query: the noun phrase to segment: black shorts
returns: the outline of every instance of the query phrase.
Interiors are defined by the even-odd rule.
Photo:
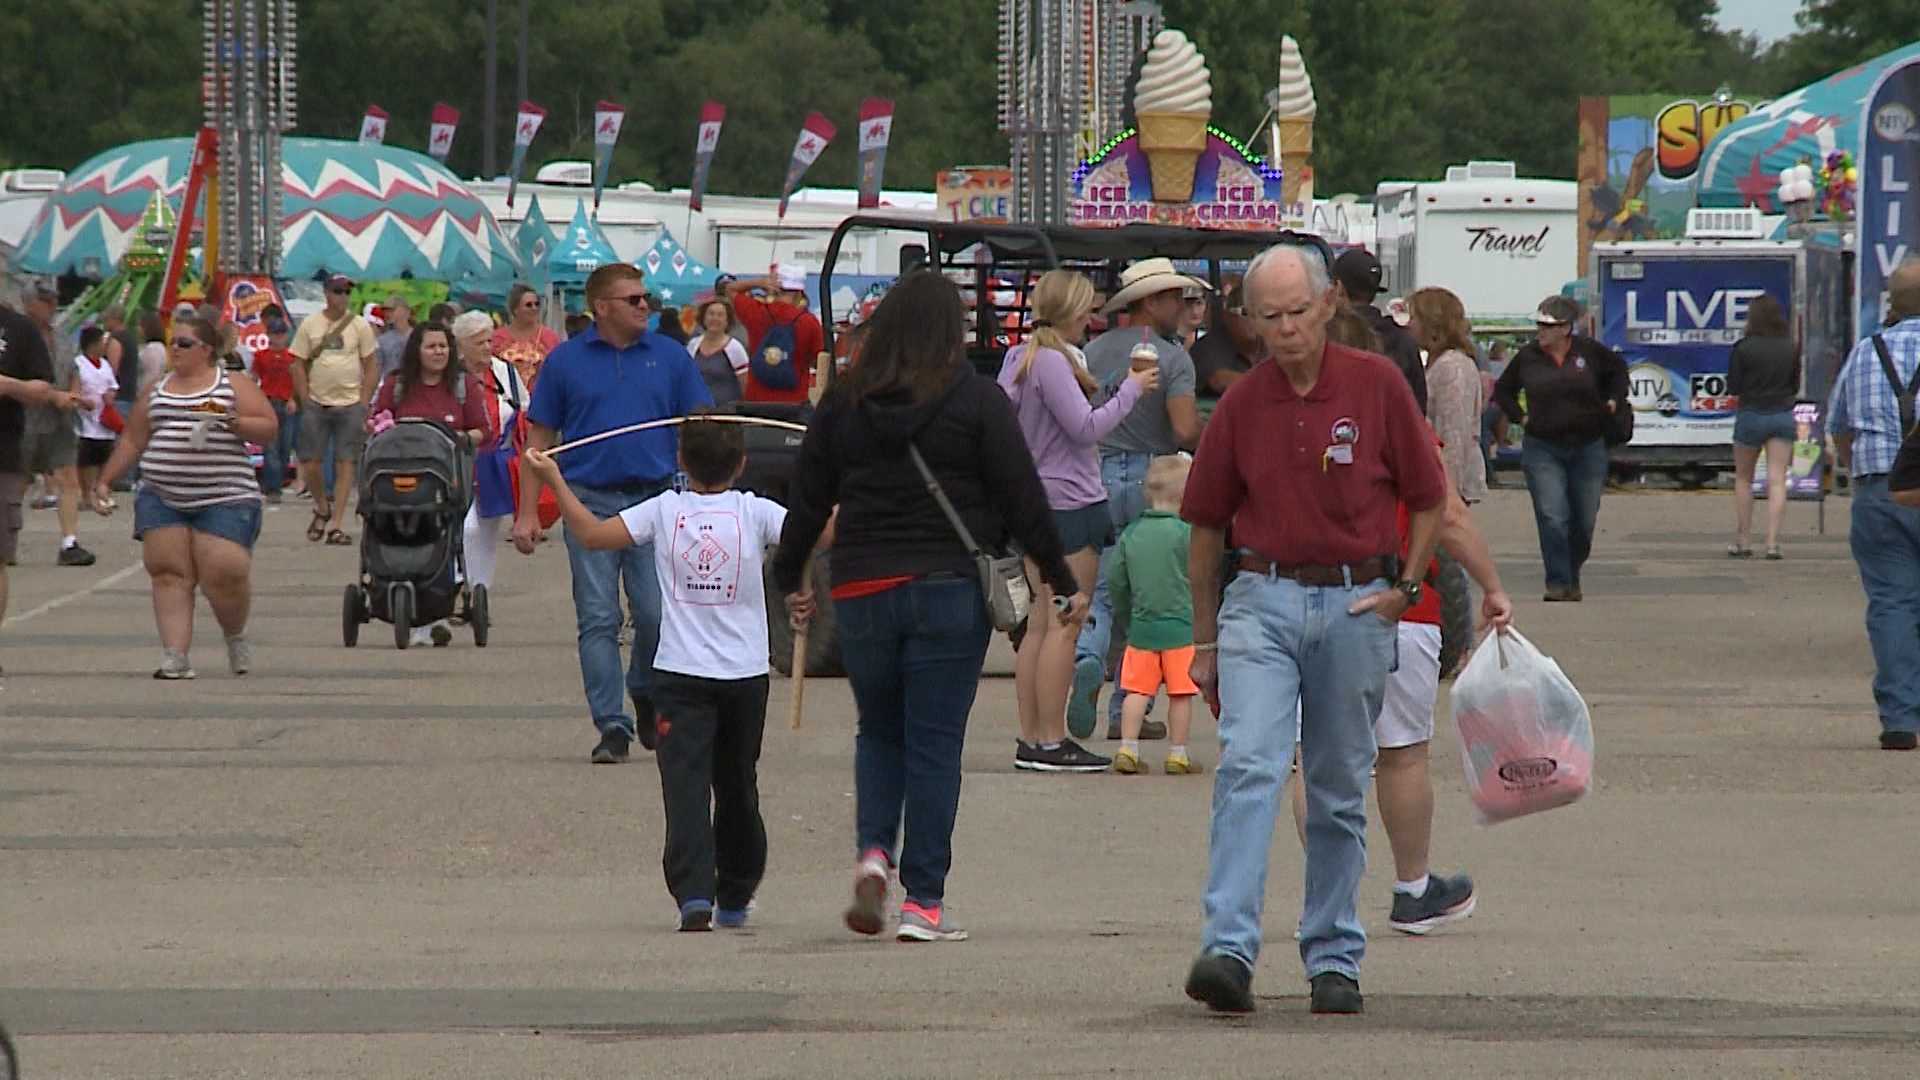
[[[76,453],[76,464],[82,468],[101,468],[109,461],[116,444],[116,440],[80,437]]]
[[[1100,553],[1113,542],[1113,526],[1107,501],[1103,500],[1089,506],[1067,510],[1055,509],[1053,513],[1056,529],[1060,536],[1064,552],[1069,555],[1089,549]]]

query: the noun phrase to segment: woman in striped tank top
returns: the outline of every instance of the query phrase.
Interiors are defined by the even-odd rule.
[[[135,502],[134,537],[142,542],[163,654],[155,679],[193,679],[189,661],[196,587],[204,592],[226,638],[230,668],[238,676],[248,672],[252,654],[244,633],[249,615],[251,552],[261,526],[261,495],[244,443],[271,444],[277,431],[277,420],[265,396],[245,374],[223,370],[216,355],[217,330],[208,319],[176,319],[170,353],[171,371],[136,408],[97,486],[104,491],[138,460],[143,481]]]

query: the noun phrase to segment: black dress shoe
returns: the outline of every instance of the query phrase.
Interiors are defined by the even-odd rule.
[[[650,752],[656,750],[658,738],[655,710],[650,699],[638,694],[631,694],[631,698],[636,714],[636,733],[638,741],[643,748]]]
[[[1224,954],[1206,953],[1197,958],[1192,965],[1185,987],[1187,996],[1206,1005],[1211,1011],[1238,1014],[1252,1013],[1256,1008],[1250,988],[1252,974],[1249,968],[1238,960]]]
[[[626,762],[629,757],[629,740],[621,733],[608,733],[602,737],[591,753],[590,760],[592,764],[617,764]]]
[[[1880,745],[1883,750],[1908,751],[1915,750],[1920,743],[1920,736],[1916,736],[1916,732],[1904,731],[1884,731],[1880,737]]]
[[[1324,972],[1311,978],[1311,1012],[1315,1014],[1361,1014],[1364,1010],[1364,1001],[1357,981],[1337,972]]]

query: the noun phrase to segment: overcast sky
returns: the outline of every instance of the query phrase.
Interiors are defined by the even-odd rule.
[[[1766,43],[1793,33],[1796,29],[1794,17],[1802,6],[1802,0],[1720,0],[1718,21],[1721,26],[1756,34]]]

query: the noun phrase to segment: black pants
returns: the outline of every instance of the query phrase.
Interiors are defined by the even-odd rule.
[[[768,676],[733,681],[699,678],[655,669],[651,690],[659,739],[656,753],[667,826],[663,865],[666,882],[677,905],[696,899],[710,900],[722,909],[745,909],[763,877],[767,855],[766,833],[759,809],[757,766],[761,751],[769,686]]]

